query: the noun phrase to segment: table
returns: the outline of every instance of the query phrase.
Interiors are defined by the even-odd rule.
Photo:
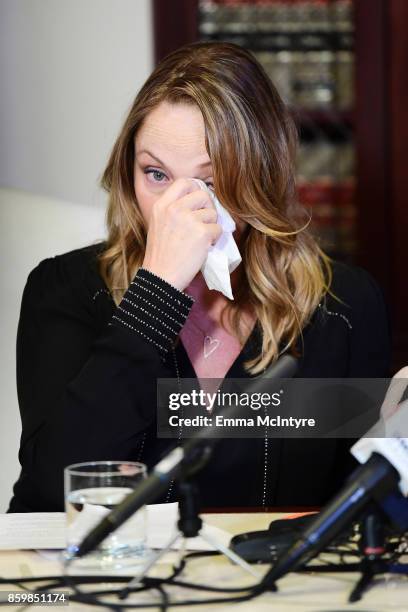
[[[347,604],[347,598],[359,574],[294,574],[287,576],[279,581],[279,589],[277,593],[268,592],[251,601],[242,603],[189,606],[177,609],[181,610],[202,612],[209,610],[216,612],[231,610],[236,606],[237,612],[253,611],[258,612],[343,612],[347,611],[370,612],[408,612],[408,576],[389,576],[376,578],[375,586],[366,592],[362,601],[352,604]],[[190,563],[181,578],[194,582],[222,586],[235,587],[252,584],[251,577],[222,557],[196,559]],[[47,560],[34,551],[1,551],[0,556],[0,576],[59,575],[58,564],[54,561]],[[209,524],[222,528],[233,535],[247,531],[266,529],[271,521],[279,516],[269,513],[253,513],[249,514],[208,514],[201,517]],[[192,597],[196,599],[202,596],[209,598],[212,594],[175,589],[171,592],[176,597],[181,598]],[[71,602],[68,608],[59,608],[61,612],[65,609],[71,612],[79,610],[98,610],[95,607]],[[155,569],[150,575],[165,575],[169,568],[168,563],[174,559],[174,553],[170,553],[166,563]],[[268,567],[259,564],[260,573],[264,573]],[[29,610],[44,610],[38,606],[30,606]],[[7,606],[7,610],[17,610],[18,606]],[[3,585],[0,589],[4,590],[9,587]],[[17,590],[11,585],[9,590]]]

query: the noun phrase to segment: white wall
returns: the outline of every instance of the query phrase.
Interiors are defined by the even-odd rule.
[[[19,465],[17,456],[21,429],[16,388],[16,368],[15,357],[16,333],[20,309],[21,297],[28,274],[36,263],[49,256],[89,244],[104,237],[104,213],[100,208],[58,200],[13,189],[0,188],[0,226],[2,230],[2,238],[0,242],[0,260],[2,264],[0,279],[0,294],[2,298],[2,305],[0,321],[0,386],[1,390],[0,433],[0,512],[6,510],[11,496],[11,488],[19,473]]]
[[[1,397],[0,420],[0,512],[5,510],[11,495],[11,488],[19,470],[17,458],[20,430],[15,381],[15,341],[21,295],[28,272],[43,258],[76,248],[102,238],[105,197],[96,185],[126,113],[138,90],[153,67],[151,13],[150,0],[0,0],[0,74],[1,82],[0,141],[0,186],[13,188],[0,191],[0,245],[1,257],[0,288],[2,297],[0,373]]]
[[[80,203],[93,203],[98,197],[95,187],[123,118],[137,91],[153,67],[151,13],[150,0],[0,0],[0,39],[1,111],[0,126],[1,142],[0,165],[0,185],[15,187]]]

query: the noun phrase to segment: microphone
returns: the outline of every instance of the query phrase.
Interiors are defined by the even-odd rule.
[[[211,454],[213,446],[218,442],[218,438],[207,438],[212,428],[204,427],[198,432],[196,436],[187,440],[184,444],[173,449],[161,460],[157,463],[147,478],[140,483],[122,502],[107,515],[100,522],[84,539],[76,552],[75,557],[81,557],[95,549],[107,536],[120,526],[133,514],[144,505],[152,502],[163,493],[174,479],[182,478],[195,472],[202,468]],[[262,375],[253,378],[247,388],[247,393],[261,392],[271,380],[293,377],[297,369],[297,360],[292,356],[285,354],[275,363],[269,366]],[[238,409],[235,405],[230,407],[224,412],[228,416],[233,416]]]
[[[263,579],[259,588],[269,588],[281,577],[305,564],[322,550],[350,524],[353,520],[373,499],[378,502],[400,532],[408,529],[408,499],[404,496],[408,495],[408,438],[402,436],[407,435],[408,401],[404,401],[385,423],[381,420],[352,447],[351,452],[359,461],[365,463],[354,471],[343,488],[311,522],[304,530],[293,545],[285,550],[276,563]],[[402,384],[396,380],[398,373],[394,378],[386,397],[387,402],[398,384]],[[391,434],[390,438],[370,437],[380,433],[384,435]]]

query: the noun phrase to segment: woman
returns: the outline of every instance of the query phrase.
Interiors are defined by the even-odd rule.
[[[295,127],[276,90],[251,53],[231,43],[197,43],[177,50],[162,61],[139,92],[118,137],[101,182],[111,197],[107,214],[108,240],[42,261],[30,274],[23,295],[18,333],[17,382],[23,429],[19,458],[23,467],[8,511],[63,511],[63,466],[84,460],[135,459],[154,465],[168,444],[155,436],[156,378],[247,377],[259,374],[285,350],[299,355],[299,377],[380,377],[388,375],[389,345],[386,315],[380,292],[370,276],[361,269],[330,262],[310,235],[296,205],[294,181]],[[310,506],[322,505],[338,487],[352,463],[343,440],[221,440],[208,464],[198,477],[203,507]],[[232,275],[233,302],[218,292],[208,290],[200,272],[210,247],[222,234],[211,197],[190,178],[202,179],[236,220],[235,236],[243,261]],[[176,500],[176,488],[171,486],[163,501]],[[210,337],[210,350],[205,351],[205,338]]]

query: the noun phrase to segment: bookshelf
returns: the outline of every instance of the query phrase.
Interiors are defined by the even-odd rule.
[[[300,143],[297,170],[299,199],[312,210],[314,231],[324,249],[338,259],[363,266],[372,273],[381,286],[389,303],[393,334],[393,370],[408,364],[408,250],[405,245],[408,231],[408,169],[408,118],[405,109],[408,102],[408,38],[405,33],[408,23],[408,2],[403,0],[161,0],[153,0],[155,62],[181,45],[198,40],[229,40],[250,49],[264,66],[292,111],[299,131]]]

